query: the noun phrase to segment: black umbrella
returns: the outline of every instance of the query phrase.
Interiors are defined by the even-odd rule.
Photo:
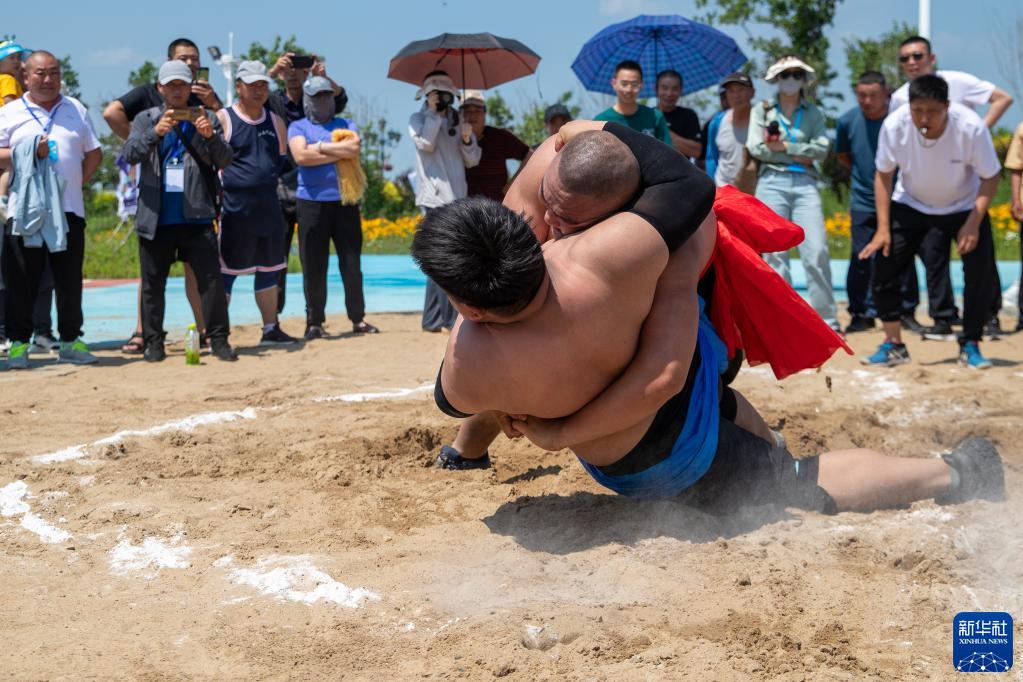
[[[388,77],[419,86],[428,74],[434,71],[444,71],[451,77],[455,85],[463,89],[487,89],[533,73],[542,58],[519,41],[493,35],[489,33],[467,34],[445,33],[435,37],[410,43],[403,48],[390,62]]]

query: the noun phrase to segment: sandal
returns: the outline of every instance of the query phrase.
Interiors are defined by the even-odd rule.
[[[133,334],[127,342],[121,346],[121,351],[123,354],[134,355],[143,353],[145,344],[144,337],[140,334]]]
[[[363,320],[353,324],[353,333],[362,334],[376,334],[380,332],[379,329]]]
[[[435,466],[448,470],[465,470],[486,469],[491,467],[491,462],[488,451],[485,451],[481,457],[475,459],[465,458],[453,447],[448,445],[443,445],[435,461]]]

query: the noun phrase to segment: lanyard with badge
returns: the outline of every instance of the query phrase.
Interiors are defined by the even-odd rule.
[[[166,192],[184,192],[184,170],[183,159],[185,150],[182,141],[175,136],[173,145],[170,149],[164,165],[164,179]]]
[[[44,136],[48,138],[55,122],[56,116],[60,108],[64,102],[63,98],[49,114],[49,121],[45,126],[29,105],[23,94],[21,100],[26,109],[43,131]],[[48,157],[51,163],[57,163],[59,159],[57,142],[52,139],[48,139]]]
[[[796,112],[792,128],[790,128],[780,114],[776,119],[784,131],[790,142],[795,143],[798,141],[795,133],[800,127],[804,110],[801,104]],[[806,167],[798,163],[793,163],[786,168],[792,172],[798,172],[803,173],[807,171]]]

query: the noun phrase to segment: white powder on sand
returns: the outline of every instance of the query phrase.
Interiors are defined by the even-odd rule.
[[[30,511],[30,505],[25,501],[28,496],[28,485],[23,481],[15,481],[0,489],[0,515],[6,517],[21,516],[20,527],[35,534],[45,543],[53,544],[65,542],[72,537],[71,533],[53,526],[37,515]],[[47,495],[58,498],[67,494],[57,491]]]
[[[864,397],[869,400],[876,401],[901,397],[903,392],[900,384],[893,380],[876,373],[865,370],[854,370],[852,374],[858,379],[865,380],[860,384],[866,384],[870,390]]]
[[[138,545],[133,545],[129,539],[122,540],[109,552],[108,559],[112,573],[120,575],[127,575],[140,572],[143,578],[150,579],[155,578],[163,568],[186,568],[191,565],[187,559],[193,549],[184,544],[184,533],[179,533],[165,540],[155,537],[147,537]]]
[[[357,608],[365,601],[379,601],[380,596],[362,587],[353,589],[333,579],[330,575],[314,566],[310,557],[306,555],[290,556],[272,555],[259,560],[252,568],[236,568],[229,573],[229,579],[236,584],[249,586],[266,595],[272,595],[279,599],[311,604],[321,600],[350,608]],[[216,563],[226,565],[231,562],[222,559]]]
[[[434,386],[432,383],[413,388],[404,388],[386,391],[376,392],[356,393],[344,394],[333,396],[324,396],[312,399],[315,402],[361,402],[391,398],[396,398],[405,397],[419,393],[433,390]]]
[[[257,415],[255,408],[249,407],[239,411],[203,413],[168,422],[142,430],[124,430],[92,443],[73,446],[57,451],[31,457],[31,461],[38,464],[46,464],[80,459],[86,456],[90,448],[120,442],[129,437],[141,437],[154,436],[177,431],[191,432],[200,427],[243,419],[255,419]]]

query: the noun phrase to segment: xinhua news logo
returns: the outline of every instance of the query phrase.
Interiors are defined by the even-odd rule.
[[[1009,613],[1002,612],[960,612],[954,617],[952,630],[953,646],[953,665],[958,672],[1006,672],[1012,667],[1013,641],[1013,620]]]

